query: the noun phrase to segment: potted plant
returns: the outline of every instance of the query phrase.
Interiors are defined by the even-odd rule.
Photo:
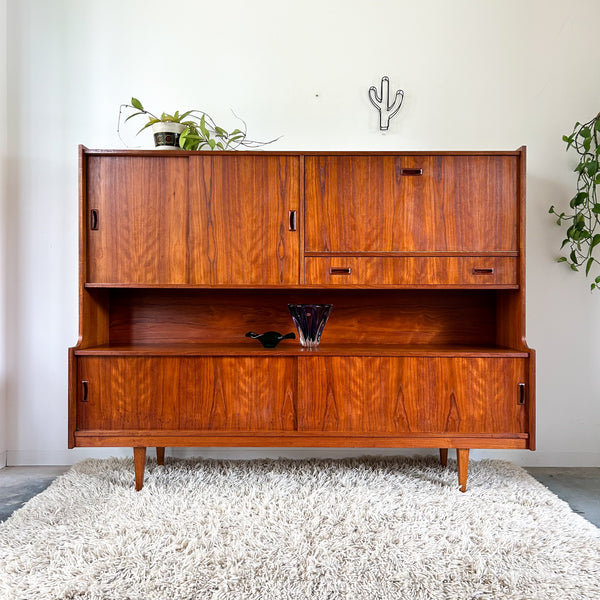
[[[563,136],[563,140],[567,145],[567,150],[574,149],[580,157],[574,171],[578,174],[576,192],[569,204],[570,212],[558,212],[552,205],[548,212],[557,216],[557,226],[568,226],[560,249],[567,247],[568,255],[559,257],[557,262],[565,262],[575,271],[584,266],[586,277],[594,265],[600,263],[596,253],[600,242],[600,202],[597,191],[600,182],[600,113],[584,124],[577,122],[571,134]],[[591,289],[600,288],[600,276],[597,276],[591,284]]]
[[[203,111],[194,109],[183,112],[178,110],[171,114],[163,112],[159,117],[144,108],[141,102],[137,98],[131,97],[131,104],[124,104],[120,106],[117,132],[120,134],[121,121],[124,110],[133,112],[125,119],[124,123],[135,117],[145,116],[147,121],[137,134],[151,127],[154,135],[155,146],[162,148],[179,148],[187,150],[233,150],[241,146],[249,148],[256,148],[274,142],[277,138],[264,143],[248,139],[246,133],[246,123],[242,120],[244,130],[237,128],[230,132],[217,125],[210,115]]]

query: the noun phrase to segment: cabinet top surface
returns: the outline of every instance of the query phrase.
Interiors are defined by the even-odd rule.
[[[159,156],[163,157],[192,156],[229,156],[252,155],[263,156],[267,155],[278,156],[384,156],[428,156],[432,155],[449,156],[491,155],[506,156],[519,156],[525,149],[525,145],[516,150],[494,151],[476,150],[472,151],[464,150],[425,150],[369,151],[363,150],[353,151],[349,150],[343,151],[301,151],[252,150],[234,151],[198,151],[176,150],[142,149],[89,149],[81,144],[80,149],[88,155],[137,156]]]

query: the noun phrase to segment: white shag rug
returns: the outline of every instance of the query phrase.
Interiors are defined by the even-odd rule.
[[[600,600],[600,532],[520,468],[502,461],[471,461],[467,494],[458,492],[454,461],[444,470],[433,457],[330,460],[262,460],[254,461],[168,460],[164,468],[149,460],[143,491],[134,492],[132,459],[87,460],[72,468],[0,526],[0,598],[8,600],[299,600]]]

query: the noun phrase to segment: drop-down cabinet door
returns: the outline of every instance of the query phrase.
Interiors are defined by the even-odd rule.
[[[323,253],[453,252],[462,253],[518,251],[518,221],[517,198],[518,157],[514,155],[446,155],[362,155],[306,156],[305,161],[305,192],[306,212],[305,251]]]
[[[87,157],[86,200],[87,282],[106,285],[181,284],[187,281],[187,157],[116,156],[101,155]]]
[[[240,153],[235,155],[190,156],[189,163],[190,208],[189,213],[190,283],[199,285],[252,286],[294,285],[299,283],[299,157],[284,155],[247,155]]]

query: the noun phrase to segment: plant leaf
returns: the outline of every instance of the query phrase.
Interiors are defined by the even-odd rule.
[[[207,140],[210,139],[210,135],[205,122],[205,115],[203,114],[200,121],[200,129]]]
[[[593,257],[590,257],[587,261],[586,268],[585,272],[586,276],[588,275],[590,270],[594,263],[595,262]]]
[[[124,124],[126,122],[133,117],[140,115],[143,115],[147,113],[143,112],[135,112],[129,116],[124,120]]]
[[[137,98],[133,97],[131,99],[131,104],[136,108],[141,111],[144,111],[143,107],[141,103]]]

